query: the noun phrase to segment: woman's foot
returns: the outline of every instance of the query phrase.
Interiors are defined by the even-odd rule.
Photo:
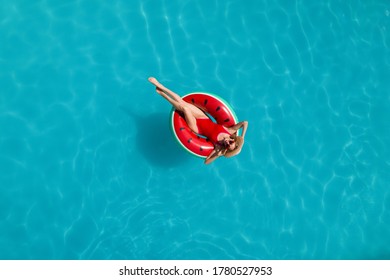
[[[150,82],[155,85],[157,85],[155,86],[159,85],[159,82],[155,79],[157,78],[151,77],[148,78],[149,82]]]
[[[154,85],[156,86],[156,92],[160,94],[164,93],[163,89],[162,89],[158,86],[160,86],[160,84],[154,77],[150,77],[148,78],[149,82],[150,82]]]

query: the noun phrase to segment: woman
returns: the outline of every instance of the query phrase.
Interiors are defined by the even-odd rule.
[[[192,104],[183,101],[181,97],[161,84],[154,78],[150,76],[149,80],[154,86],[155,84],[157,93],[163,97],[173,105],[175,109],[183,113],[186,121],[190,129],[196,133],[206,137],[214,144],[214,149],[206,159],[204,164],[208,164],[212,162],[220,156],[231,157],[238,154],[241,150],[244,143],[244,139],[248,125],[247,121],[240,122],[235,125],[228,127],[215,123],[199,108]],[[243,127],[242,136],[237,136],[237,131]]]

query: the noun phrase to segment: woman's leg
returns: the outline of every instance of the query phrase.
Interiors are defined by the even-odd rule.
[[[198,129],[196,123],[196,118],[208,118],[208,116],[200,109],[192,104],[183,101],[181,97],[177,94],[167,88],[160,83],[154,78],[150,77],[148,80],[154,85],[156,86],[156,92],[166,99],[169,102],[173,105],[175,109],[182,112],[188,125],[194,132],[198,133]]]
[[[157,81],[154,77],[150,77],[148,80],[154,85],[156,86],[156,91],[171,103],[173,103],[171,101],[172,99],[177,102],[182,107],[187,107],[191,111],[195,118],[208,118],[208,116],[200,109],[192,104],[186,102],[182,100],[182,98],[177,94],[167,88]],[[174,104],[172,104],[174,107],[180,111],[184,111],[179,109],[174,105]],[[166,98],[168,97],[172,98],[170,99]]]
[[[169,102],[176,110],[183,111],[184,108],[183,107],[182,100],[178,101],[172,98],[162,90],[158,88],[156,88],[156,92]]]
[[[167,94],[173,99],[176,101],[180,102],[182,100],[180,96],[174,92],[170,90],[157,81],[154,77],[150,77],[148,80],[153,84],[159,89],[163,91]]]
[[[171,98],[163,91],[158,88],[156,88],[156,92],[160,94],[163,97],[169,102],[172,104],[175,109],[183,113],[186,121],[191,130],[192,130],[197,133],[199,132],[196,123],[196,117],[193,113],[189,105],[192,105],[187,103],[180,99],[180,102],[176,101]]]

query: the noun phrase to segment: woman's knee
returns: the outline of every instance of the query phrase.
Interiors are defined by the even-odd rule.
[[[188,106],[181,104],[180,103],[181,110],[184,114],[184,115],[188,116],[192,116],[193,115],[192,112],[191,108],[188,107]]]
[[[192,114],[192,111],[189,105],[189,104],[182,100],[178,101],[177,102],[178,106],[183,113]]]

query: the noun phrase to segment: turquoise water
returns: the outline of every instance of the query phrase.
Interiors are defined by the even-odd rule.
[[[1,1],[0,8],[0,259],[390,259],[390,97],[390,5],[387,0],[347,1],[272,0],[136,1]],[[180,94],[196,91],[214,92],[229,101],[240,119],[250,121],[245,147],[239,156],[229,159],[219,159],[209,167],[182,150],[175,142],[168,125],[170,107],[146,80],[152,75]]]

